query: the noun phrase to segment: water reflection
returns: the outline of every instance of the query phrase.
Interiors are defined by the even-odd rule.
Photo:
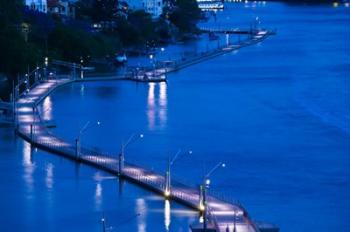
[[[23,159],[22,163],[24,168],[24,180],[26,184],[27,188],[29,192],[32,192],[34,188],[34,181],[33,174],[35,170],[35,166],[32,161],[32,151],[30,143],[24,141],[23,148]]]
[[[102,187],[101,182],[97,182],[95,190],[95,204],[96,210],[101,210],[102,200]]]
[[[51,96],[48,96],[48,98],[47,96],[43,102],[42,109],[42,117],[45,121],[49,121],[52,120],[52,104],[53,106]]]
[[[169,231],[169,229],[171,221],[171,213],[170,202],[169,200],[165,200],[164,216],[164,220],[165,226],[166,231]]]
[[[141,198],[138,198],[136,201],[136,209],[135,209],[137,214],[140,214],[137,221],[138,232],[146,232],[146,220],[147,206],[145,200]]]
[[[147,112],[148,124],[149,129],[152,130],[156,129],[158,127],[162,129],[166,126],[167,118],[167,85],[164,81],[160,83],[149,83],[148,95],[148,99],[147,103],[148,108]]]
[[[49,163],[46,168],[46,176],[45,180],[46,186],[49,190],[51,190],[53,186],[53,173],[54,165],[51,163]]]
[[[84,97],[85,93],[85,85],[83,84],[81,84],[80,89],[80,96],[83,97]]]
[[[155,87],[155,83],[149,83],[148,96],[148,112],[147,110],[148,123],[149,129],[154,129],[155,125],[155,99],[154,95]]]

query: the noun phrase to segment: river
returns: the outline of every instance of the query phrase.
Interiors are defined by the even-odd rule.
[[[261,27],[274,28],[278,33],[259,44],[190,67],[168,76],[168,83],[149,84],[120,81],[85,83],[78,83],[62,87],[45,99],[41,107],[44,119],[54,122],[57,126],[53,131],[62,137],[73,140],[82,126],[88,121],[95,122],[100,121],[101,125],[90,128],[83,136],[82,143],[87,146],[117,154],[122,140],[126,140],[132,133],[143,133],[145,138],[131,143],[126,152],[126,160],[161,172],[165,170],[167,159],[181,149],[183,153],[192,152],[178,160],[173,169],[174,177],[194,186],[199,183],[204,173],[218,162],[223,161],[227,167],[217,171],[211,178],[211,191],[232,200],[238,199],[255,219],[278,224],[283,232],[309,232],[350,231],[350,155],[350,47],[348,42],[350,19],[350,9],[342,5],[305,5],[278,3],[226,3],[226,10],[217,13],[216,22],[212,17],[205,25],[216,26],[249,27],[249,23],[259,17]],[[127,182],[120,183],[118,179],[108,174],[39,150],[31,150],[30,145],[14,135],[12,128],[0,128],[0,193],[0,231],[102,231],[101,218],[105,216],[107,227],[112,231],[189,231],[189,225],[198,220],[196,213],[177,204],[166,202],[161,198]],[[207,38],[203,37],[196,42],[166,47],[162,56],[169,57],[193,50],[206,49]],[[130,60],[136,64],[139,60]]]

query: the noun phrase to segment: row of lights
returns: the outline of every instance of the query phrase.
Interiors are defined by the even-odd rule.
[[[204,177],[200,187],[201,190],[200,195],[200,200],[199,204],[198,209],[205,214],[207,209],[206,192],[209,187],[211,183],[210,177],[218,170],[221,168],[225,168],[227,164],[220,162],[214,166]],[[185,153],[184,153],[180,149],[173,157],[168,159],[168,165],[165,177],[166,179],[165,187],[164,192],[164,197],[168,200],[171,196],[171,168],[179,158],[181,158],[181,154],[186,154],[190,155],[193,153],[191,150]],[[121,174],[124,167],[125,155],[125,150],[127,146],[139,139],[145,138],[143,134],[132,134],[125,143],[122,143],[121,148],[119,159],[119,169]],[[102,122],[98,121],[94,124],[91,124],[89,120],[79,131],[79,135],[77,139],[77,154],[80,155],[80,147],[82,136],[87,130],[95,126],[100,126]]]
[[[226,166],[224,163],[220,162],[211,169],[204,177],[201,186],[200,200],[199,204],[198,209],[206,215],[206,210],[207,206],[205,194],[211,183],[210,178],[211,175],[220,168],[224,168]],[[164,190],[164,197],[168,200],[171,196],[171,168],[175,162],[180,157],[181,151],[180,149],[173,157],[171,160],[169,159],[168,168],[166,172],[166,186]],[[119,159],[119,166],[120,174],[124,167],[125,154],[125,150],[129,144],[143,138],[145,136],[142,134],[138,134],[140,135],[132,134],[126,142],[127,143],[122,143],[121,148]],[[100,126],[102,122],[98,121],[92,124],[89,120],[84,125],[79,131],[78,137],[76,139],[76,155],[79,157],[81,154],[81,142],[83,134],[88,130],[96,126]],[[45,57],[44,62],[45,66],[48,66],[48,57]],[[149,59],[153,60],[155,56],[150,55]],[[164,52],[165,48],[161,48],[161,51]],[[192,151],[188,151],[188,154],[192,154]]]
[[[228,2],[232,2],[243,3],[241,2],[248,3],[250,2],[256,4],[261,4],[265,5],[266,3],[266,1],[255,1],[241,0],[225,0]]]
[[[339,2],[333,2],[333,7],[335,7],[335,8],[339,6],[340,5]],[[346,7],[350,7],[350,3],[349,2],[345,2],[344,5]]]

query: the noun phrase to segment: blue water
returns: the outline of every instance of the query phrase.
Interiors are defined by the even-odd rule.
[[[114,154],[118,153],[122,139],[126,140],[132,133],[144,133],[144,139],[137,141],[129,146],[126,153],[127,160],[161,172],[165,169],[167,158],[175,153],[180,148],[184,151],[192,150],[193,154],[185,156],[175,164],[173,171],[176,178],[195,186],[206,172],[219,161],[225,162],[228,166],[212,175],[211,191],[230,199],[238,199],[245,205],[253,218],[278,224],[283,232],[309,232],[350,231],[350,156],[350,47],[348,43],[350,19],[350,9],[343,6],[336,8],[326,5],[287,5],[282,3],[250,4],[227,4],[225,11],[218,13],[217,22],[211,20],[206,24],[248,27],[250,22],[258,16],[262,27],[276,28],[278,33],[262,43],[188,68],[168,76],[168,84],[140,84],[122,81],[75,84],[61,88],[43,102],[43,117],[58,124],[54,132],[65,138],[73,140],[86,121],[102,121],[101,126],[89,129],[83,136],[82,144]],[[169,220],[164,200],[129,183],[120,188],[119,181],[110,175],[85,166],[78,166],[69,161],[41,151],[34,151],[31,157],[29,145],[14,136],[12,129],[0,129],[1,207],[0,231],[14,230],[19,231],[101,231],[100,219],[103,213],[115,231],[165,231]],[[170,231],[188,231],[188,225],[197,220],[195,213],[171,202]],[[182,49],[179,44],[176,48],[166,47],[164,57]],[[193,48],[191,41],[181,52]],[[196,45],[203,50],[203,38]]]

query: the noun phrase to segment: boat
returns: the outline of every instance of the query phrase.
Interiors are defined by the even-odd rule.
[[[202,10],[220,10],[224,9],[224,3],[221,1],[212,1],[208,0],[204,1],[201,0],[196,2],[198,2],[198,7]]]

